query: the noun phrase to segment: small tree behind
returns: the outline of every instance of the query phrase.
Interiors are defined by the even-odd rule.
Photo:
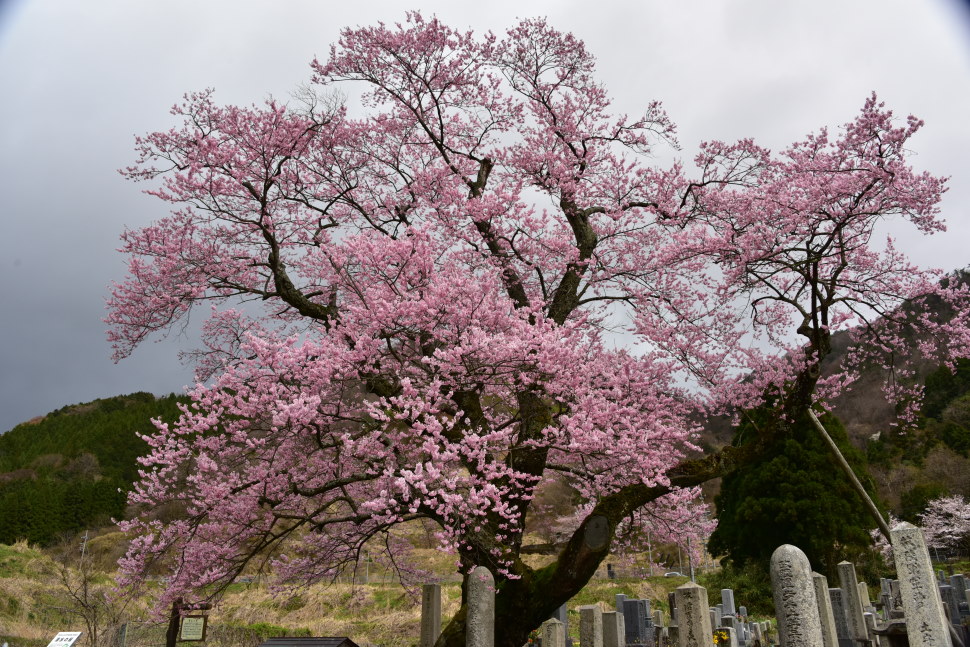
[[[794,544],[804,550],[814,568],[832,578],[837,576],[836,566],[839,561],[856,558],[870,546],[869,529],[875,526],[862,502],[843,473],[831,467],[831,454],[807,417],[792,426],[792,435],[778,438],[765,455],[749,466],[725,477],[716,500],[718,525],[711,537],[709,548],[713,554],[727,557],[734,566],[741,568],[750,565],[767,573],[771,555],[780,544]],[[833,415],[822,418],[826,428],[860,479],[867,484],[864,458],[849,442],[845,430]],[[758,416],[757,412],[738,427],[734,442],[750,442]]]
[[[955,549],[965,553],[970,552],[970,503],[959,495],[942,497],[930,501],[925,510],[919,517],[920,523],[924,531],[928,546],[943,549]]]

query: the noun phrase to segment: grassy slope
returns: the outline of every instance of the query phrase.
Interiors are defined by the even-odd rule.
[[[420,596],[409,593],[396,584],[380,582],[381,573],[371,572],[371,583],[319,585],[295,592],[273,592],[261,583],[235,584],[211,615],[207,646],[212,647],[257,645],[262,638],[271,635],[350,635],[358,644],[384,645],[388,647],[409,647],[417,644],[420,632]],[[56,574],[56,564],[48,553],[21,543],[10,546],[0,545],[0,642],[8,641],[17,647],[44,647],[57,631],[83,630],[83,622],[62,610],[68,606]],[[623,593],[631,597],[651,598],[653,608],[666,608],[667,593],[686,578],[646,578],[596,579],[570,603],[570,631],[578,640],[578,606],[603,602],[610,609],[616,593]],[[130,625],[127,647],[158,644],[164,640],[164,625],[145,621],[145,606],[139,603],[131,616],[142,618]],[[419,549],[415,557],[422,566],[438,573],[451,575],[453,558],[433,549]],[[96,539],[90,544],[95,564],[103,565],[110,556],[117,554],[120,536],[116,533]],[[457,611],[460,601],[460,586],[456,580],[442,583],[442,613],[444,621]],[[97,579],[106,581],[102,573]]]

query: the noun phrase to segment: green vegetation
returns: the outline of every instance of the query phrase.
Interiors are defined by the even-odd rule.
[[[716,501],[719,523],[708,544],[711,554],[722,556],[742,574],[747,573],[746,566],[767,573],[771,554],[781,544],[795,544],[803,550],[816,570],[835,576],[837,563],[845,559],[858,559],[867,551],[871,541],[868,530],[876,525],[846,477],[835,464],[819,433],[806,417],[793,425],[791,436],[779,440],[759,463],[725,478]],[[822,422],[863,484],[870,484],[863,456],[851,446],[844,428],[834,416],[823,416]],[[734,442],[744,444],[761,412],[754,412],[749,420],[738,428]]]
[[[924,400],[919,428],[907,434],[881,434],[879,438],[868,444],[867,455],[870,463],[889,466],[900,462],[920,466],[932,448],[941,444],[966,458],[970,456],[970,359],[959,359],[954,373],[945,367],[939,367],[926,376],[924,386]]]
[[[718,569],[702,574],[697,582],[709,590],[709,599],[716,598],[718,591],[725,588],[734,590],[739,597],[738,604],[744,604],[751,616],[773,617],[775,613],[769,571],[758,564],[749,562],[740,567],[727,564]]]
[[[173,395],[158,399],[148,393],[136,393],[58,409],[40,420],[21,424],[0,436],[0,543],[10,544],[22,539],[45,546],[86,528],[108,524],[110,519],[123,516],[127,491],[137,476],[137,457],[147,452],[147,444],[138,436],[151,430],[153,417],[171,421],[179,415],[178,403],[183,400]]]

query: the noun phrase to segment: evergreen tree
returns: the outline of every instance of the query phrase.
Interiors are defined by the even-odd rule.
[[[710,540],[709,548],[713,554],[726,557],[732,566],[760,565],[767,569],[772,552],[781,544],[794,544],[804,551],[815,569],[834,577],[838,561],[861,554],[871,542],[868,529],[875,526],[863,503],[842,471],[837,468],[819,433],[806,416],[792,425],[791,435],[778,440],[764,458],[755,465],[724,478],[720,494],[715,498],[719,525]],[[821,419],[830,435],[867,489],[872,490],[862,454],[850,445],[844,428],[834,416],[827,415]],[[743,445],[765,412],[755,412],[738,429],[733,443]]]

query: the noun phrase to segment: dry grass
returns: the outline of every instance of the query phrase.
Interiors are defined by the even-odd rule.
[[[263,583],[235,584],[210,614],[208,647],[254,647],[270,635],[316,635],[349,636],[359,644],[392,647],[412,647],[419,642],[421,605],[419,592],[408,592],[394,581],[391,575],[370,567],[368,584],[362,584],[364,569],[358,571],[358,583],[319,584],[293,592],[273,593]],[[58,564],[49,554],[21,543],[10,547],[0,545],[0,642],[7,640],[17,647],[44,647],[57,631],[83,630],[83,623],[64,609],[69,605],[56,575]],[[569,608],[599,602],[610,608],[617,593],[653,600],[653,608],[665,608],[667,592],[683,581],[678,578],[624,578],[612,580],[595,579],[571,601]],[[455,571],[455,557],[434,548],[416,548],[411,562],[438,577],[442,583],[442,617],[445,622],[459,609],[460,583]],[[147,621],[147,600],[139,600],[128,608],[128,647],[148,647],[164,644],[164,625]],[[117,533],[104,535],[88,543],[91,561],[102,569],[110,566],[123,547],[123,538]],[[533,567],[548,562],[552,557],[529,555],[528,560]],[[578,614],[571,623],[572,634],[578,631]],[[96,575],[106,585],[110,577],[103,572]],[[113,636],[116,627],[107,632]]]

